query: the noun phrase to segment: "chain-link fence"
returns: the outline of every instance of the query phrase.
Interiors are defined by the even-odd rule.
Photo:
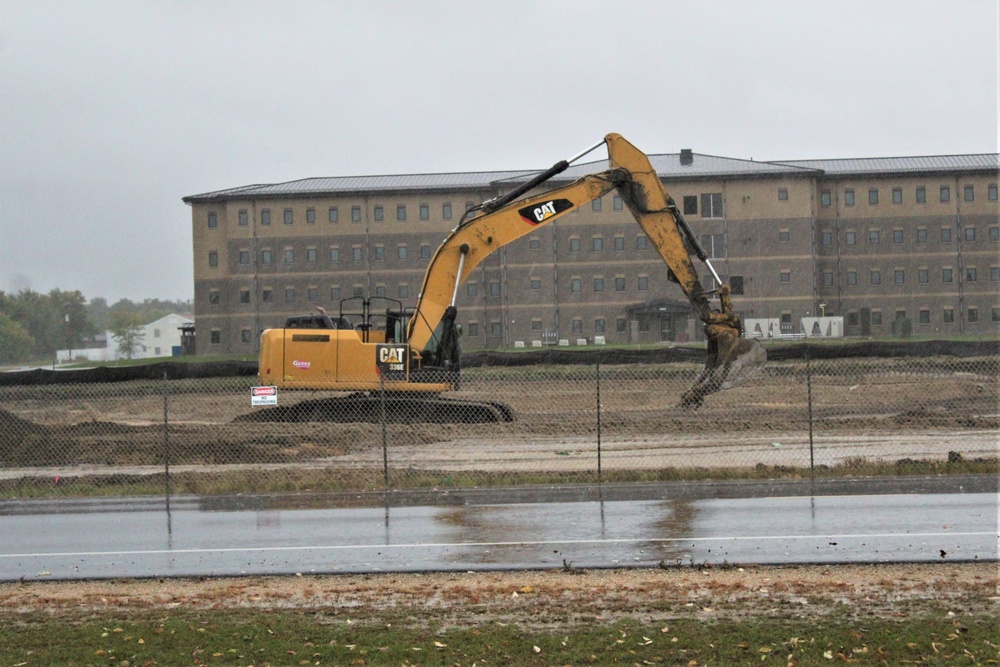
[[[463,372],[461,390],[437,397],[375,391],[365,395],[315,391],[278,391],[276,406],[250,406],[255,377],[222,377],[0,387],[0,491],[3,497],[321,491],[644,481],[772,475],[884,474],[922,463],[948,465],[979,460],[995,469],[1000,429],[1000,355],[973,356],[809,358],[770,361],[745,385],[709,396],[699,410],[679,407],[679,398],[700,372],[700,363],[608,363],[469,368]]]

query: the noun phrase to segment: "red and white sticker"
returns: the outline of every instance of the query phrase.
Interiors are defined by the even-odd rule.
[[[294,360],[292,363],[293,366],[300,369],[307,369],[311,367],[311,362],[303,360]]]
[[[252,387],[252,396],[272,396],[277,394],[277,390],[276,386],[259,386],[257,387]]]

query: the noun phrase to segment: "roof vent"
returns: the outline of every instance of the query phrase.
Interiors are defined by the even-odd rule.
[[[681,149],[680,156],[680,165],[684,166],[688,166],[693,164],[693,154],[692,149]]]

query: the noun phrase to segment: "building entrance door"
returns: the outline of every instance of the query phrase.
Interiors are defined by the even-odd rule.
[[[675,340],[675,334],[672,314],[668,313],[660,313],[660,341],[671,341]]]

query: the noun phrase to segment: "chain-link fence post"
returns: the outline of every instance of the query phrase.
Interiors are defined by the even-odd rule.
[[[162,375],[163,401],[163,422],[164,426],[163,435],[163,451],[165,475],[165,493],[168,505],[171,492],[170,483],[170,472],[169,468],[170,460],[169,435],[169,387],[168,382],[167,373],[165,370]]]
[[[602,479],[602,428],[601,419],[602,415],[601,406],[601,381],[600,362],[598,358],[596,362],[596,413],[597,435],[597,472],[598,482],[601,483]]]
[[[804,345],[804,353],[806,364],[807,390],[808,435],[809,439],[810,463],[810,472],[813,477],[815,473],[814,462],[814,446],[813,423],[813,406],[812,393],[811,370],[811,361],[809,351],[809,345],[806,338]]]
[[[387,426],[386,397],[385,382],[384,375],[380,373],[380,414],[383,460],[383,468],[384,484],[387,489],[389,488],[388,461],[387,448]]]

